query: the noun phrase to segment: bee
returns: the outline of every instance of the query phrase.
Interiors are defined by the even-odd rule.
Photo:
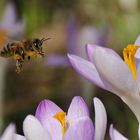
[[[10,43],[9,43],[4,47],[3,48],[0,52],[0,56],[6,58],[13,57],[16,61],[16,72],[19,73],[21,72],[23,64],[26,59],[30,60],[31,57],[38,56],[44,57],[45,53],[43,51],[42,46],[43,42],[51,38],[45,38],[47,39],[43,38],[41,39],[35,38],[31,39],[27,39],[18,41],[14,41]]]

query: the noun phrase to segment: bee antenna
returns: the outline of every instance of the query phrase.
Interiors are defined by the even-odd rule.
[[[47,40],[52,39],[50,38],[45,38],[47,39],[43,38],[41,40],[42,43]]]

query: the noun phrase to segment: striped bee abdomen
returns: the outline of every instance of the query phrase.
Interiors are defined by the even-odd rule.
[[[6,44],[8,45],[4,47],[0,52],[0,56],[5,57],[10,57],[14,55],[14,49],[11,48],[10,44]]]

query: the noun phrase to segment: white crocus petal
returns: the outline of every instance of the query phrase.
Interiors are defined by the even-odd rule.
[[[140,90],[140,58],[137,62],[137,74],[136,81],[137,79],[137,84]],[[139,50],[140,50],[140,49],[139,48]],[[139,53],[139,55],[140,55],[140,54]]]
[[[103,104],[99,99],[95,97],[94,100],[95,115],[95,133],[94,140],[104,140],[105,133],[106,131],[107,120],[106,111]]]
[[[70,123],[71,124],[76,121],[78,121],[76,120],[82,117],[89,117],[89,111],[87,106],[82,97],[78,96],[75,96],[72,101],[68,110],[67,118]]]
[[[95,50],[97,47],[101,47],[101,46],[96,45],[92,44],[91,46],[91,44],[87,44],[86,47],[86,51],[89,61],[93,62],[94,64],[94,59],[93,55]],[[120,59],[122,58],[113,50],[109,48],[102,47],[107,51],[110,53],[111,53]]]
[[[136,40],[134,44],[138,46],[140,46],[140,35],[139,35]]]
[[[28,140],[51,140],[51,138],[48,131],[44,129],[40,123],[34,116],[30,115],[28,115],[25,119],[23,123],[23,128],[24,134],[27,139]]]
[[[138,48],[135,54],[136,66],[138,66],[140,62],[140,48]],[[138,36],[134,44],[140,47],[140,36]],[[137,75],[138,75],[138,74],[137,73]]]
[[[3,134],[0,138],[0,140],[13,140],[15,131],[15,125],[14,124],[10,124],[5,130]]]
[[[140,48],[138,48],[135,54],[135,58],[136,58],[140,59]]]
[[[114,130],[113,125],[110,125],[110,130],[109,131],[111,140],[129,140],[125,137],[115,129]]]
[[[111,84],[114,89],[116,89],[117,93],[116,94],[122,98],[124,96],[132,96],[136,98],[140,97],[139,96],[139,91],[138,87],[136,83],[136,81],[133,76],[132,73],[129,68],[124,62],[124,61],[120,59],[111,53],[108,53],[104,48],[98,47],[97,49],[96,47],[94,54],[95,64],[98,71],[107,82]]]
[[[25,137],[17,134],[14,134],[14,139],[12,140],[27,140]]]

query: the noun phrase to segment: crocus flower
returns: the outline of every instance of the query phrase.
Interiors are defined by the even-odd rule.
[[[93,101],[95,110],[95,128],[94,130],[93,124],[90,118],[89,119],[89,114],[87,106],[82,98],[78,96],[77,96],[73,98],[73,99],[68,110],[67,114],[54,103],[52,101],[48,100],[43,100],[39,105],[36,111],[36,115],[35,116],[31,115],[28,115],[25,119],[23,124],[23,128],[24,134],[27,140],[79,140],[104,140],[105,132],[106,132],[107,118],[106,112],[105,108],[103,104],[99,99],[95,97]],[[111,125],[110,128],[110,136],[111,140],[127,140],[126,138],[115,129],[114,130],[113,125]]]
[[[81,97],[74,97],[68,110],[67,114],[54,103],[52,101],[48,100],[43,100],[39,105],[36,111],[35,117],[31,115],[27,116],[24,122],[23,127],[24,133],[27,139],[30,140],[77,140],[77,139],[84,140],[93,140],[94,133],[94,129],[93,124],[89,116],[89,112],[87,106],[84,101]]]
[[[43,100],[39,105],[36,111],[36,115],[34,116],[32,115],[28,115],[25,119],[23,125],[24,136],[19,135],[15,133],[15,126],[14,124],[10,124],[6,129],[3,134],[0,138],[0,140],[79,140],[104,140],[105,133],[106,131],[107,117],[105,108],[103,104],[99,99],[95,97],[93,101],[95,110],[95,131],[93,125],[93,124],[89,116],[89,112],[88,111],[87,106],[82,98],[77,96],[72,101],[67,114],[54,103],[52,101],[48,100]],[[127,138],[126,138],[115,129],[114,130],[113,125],[111,125],[110,128],[110,136],[111,140],[127,140]]]
[[[114,51],[112,49],[106,48],[96,45],[87,45],[86,48],[86,52],[88,56],[89,60],[86,60],[80,57],[73,55],[68,55],[70,61],[74,69],[79,73],[84,76],[84,77],[98,86],[111,92],[117,95],[129,106],[136,116],[136,117],[140,124],[140,109],[139,111],[140,103],[140,68],[139,61],[140,55],[139,57],[140,49],[139,50],[140,42],[140,37],[138,37],[134,44],[130,44],[123,50],[124,60]],[[140,137],[140,131],[139,133],[139,139]]]

